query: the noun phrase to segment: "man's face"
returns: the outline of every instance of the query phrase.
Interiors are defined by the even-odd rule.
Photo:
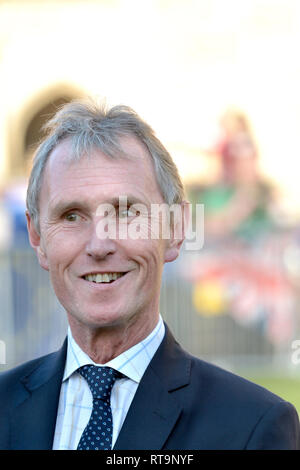
[[[40,235],[37,234],[33,224],[29,218],[29,233],[32,245],[36,249],[41,266],[49,271],[55,293],[67,312],[71,326],[76,323],[94,328],[127,325],[135,323],[152,328],[157,320],[162,269],[164,262],[174,260],[178,255],[179,243],[175,244],[172,240],[153,239],[149,236],[136,239],[118,237],[99,237],[98,229],[102,219],[99,210],[102,204],[110,204],[116,208],[116,219],[119,219],[117,203],[119,196],[126,196],[128,201],[143,204],[149,211],[149,218],[145,215],[142,231],[147,232],[147,226],[150,222],[151,204],[160,204],[164,202],[156,180],[152,162],[146,149],[134,136],[121,139],[121,145],[130,158],[113,158],[105,156],[99,149],[94,149],[90,158],[84,157],[79,161],[70,163],[71,143],[67,140],[62,142],[54,150],[50,156],[45,170],[40,198]],[[124,225],[134,222],[135,213],[125,211],[117,222]]]

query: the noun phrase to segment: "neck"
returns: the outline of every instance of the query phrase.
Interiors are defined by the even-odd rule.
[[[98,327],[92,327],[81,324],[73,318],[69,318],[69,323],[73,338],[81,349],[97,364],[105,364],[144,339],[153,331],[157,324],[159,315],[154,315],[148,323],[144,321],[138,322],[136,320],[129,324],[127,323],[123,325]]]

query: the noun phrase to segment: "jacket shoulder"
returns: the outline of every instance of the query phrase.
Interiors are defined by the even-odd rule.
[[[37,370],[46,367],[53,362],[58,354],[58,352],[54,352],[29,361],[7,370],[0,373],[0,408],[9,407],[9,404],[15,402],[15,399],[20,396],[21,391],[23,395],[24,388],[22,383],[26,383],[26,379],[33,374]]]
[[[11,381],[20,380],[24,376],[28,375],[32,372],[55,353],[49,353],[49,354],[36,358],[16,366],[10,369],[0,372],[0,387],[3,383],[7,385]]]
[[[3,395],[11,396],[12,391],[23,378],[29,375],[43,363],[47,358],[51,356],[51,354],[47,354],[36,359],[32,359],[32,360],[19,365],[10,369],[0,372],[0,402],[2,398],[3,400]]]
[[[297,411],[293,405],[270,391],[238,375],[214,365],[193,357],[191,359],[190,391],[182,392],[189,395],[188,414],[192,412],[195,425],[194,434],[198,436],[204,448],[212,448],[212,441],[215,448],[256,449],[300,449],[300,436],[299,417]],[[200,421],[205,424],[207,434],[203,438],[203,426],[200,433],[198,427]],[[186,397],[181,396],[182,403],[186,402]]]
[[[246,403],[251,406],[252,402],[256,407],[260,405],[264,407],[286,401],[284,399],[263,387],[243,377],[216,365],[202,360],[196,357],[190,356],[192,365],[191,368],[191,380],[194,381],[200,379],[206,391],[207,392],[216,399],[219,395],[223,400],[227,397],[238,405],[239,402],[242,406]]]
[[[185,382],[190,384],[192,392],[197,398],[201,397],[201,402],[211,401],[215,403],[221,402],[223,405],[232,403],[233,408],[253,404],[256,408],[260,406],[264,407],[286,401],[263,387],[219,366],[195,356],[186,351],[174,338],[168,328],[166,328],[166,335],[158,354],[156,363],[169,365],[168,369],[159,370],[161,374],[165,373],[171,376],[175,373],[180,374],[180,380],[184,372],[186,378]]]

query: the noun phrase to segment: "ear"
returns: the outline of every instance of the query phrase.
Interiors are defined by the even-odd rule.
[[[46,252],[44,251],[42,238],[37,230],[33,221],[28,211],[26,211],[27,225],[28,232],[29,238],[30,243],[37,255],[39,263],[42,268],[46,270],[49,270],[48,262]]]
[[[174,216],[172,217],[170,233],[170,238],[167,242],[165,253],[165,262],[171,262],[175,260],[179,255],[181,247],[185,239],[185,235],[189,222],[190,215],[189,206],[190,202],[184,201],[179,205],[175,205],[179,208],[170,215]]]

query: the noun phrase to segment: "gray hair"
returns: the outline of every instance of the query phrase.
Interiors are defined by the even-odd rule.
[[[135,136],[146,146],[153,160],[156,177],[164,199],[168,205],[180,203],[184,200],[184,188],[175,164],[168,152],[159,140],[150,126],[138,116],[134,110],[127,106],[119,105],[108,109],[103,103],[99,104],[91,100],[81,100],[71,102],[61,107],[55,115],[44,127],[47,132],[47,136],[40,144],[36,151],[28,186],[26,203],[28,211],[38,232],[39,230],[39,199],[44,171],[50,154],[59,143],[66,139],[70,139],[72,146],[72,153],[70,157],[72,161],[79,160],[84,154],[88,154],[92,148],[98,148],[105,154],[112,157],[118,156],[123,153],[119,140],[125,136]]]

